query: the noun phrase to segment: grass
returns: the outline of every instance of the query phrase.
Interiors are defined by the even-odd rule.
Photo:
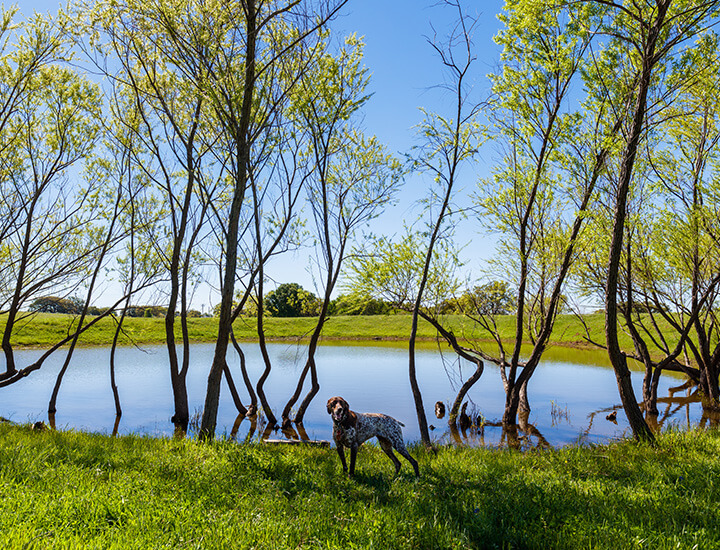
[[[322,335],[325,340],[359,340],[401,341],[409,339],[411,318],[407,315],[387,315],[383,316],[340,316],[329,318]],[[72,316],[60,314],[38,314],[17,326],[13,333],[12,341],[17,346],[40,346],[53,344],[65,336],[73,320]],[[164,318],[128,318],[125,322],[125,335],[121,341],[122,345],[163,343],[165,339]],[[302,339],[309,336],[315,325],[315,318],[268,318],[265,323],[266,336],[272,340]],[[583,338],[584,329],[575,316],[562,314],[558,319],[550,343],[573,347],[589,347]],[[190,341],[195,342],[213,342],[217,334],[217,318],[191,318],[189,322]],[[112,341],[115,325],[111,319],[104,319],[83,335],[81,341],[82,345],[109,345]],[[463,316],[447,316],[446,321],[455,334],[486,341],[490,336]],[[233,329],[238,339],[248,341],[257,340],[255,318],[237,319]],[[588,315],[586,320],[595,338],[600,342],[604,342],[604,316],[600,314]],[[499,322],[502,338],[509,343],[514,339],[514,316],[503,316]],[[427,323],[421,320],[418,334],[419,340],[430,341],[436,339],[436,331]],[[632,343],[628,337],[621,336],[621,344],[631,347]],[[4,327],[4,320],[0,315],[0,327]],[[177,338],[181,337],[178,325]]]
[[[441,448],[436,456],[417,448],[411,450],[419,459],[422,477],[416,481],[407,464],[396,478],[389,461],[375,445],[362,447],[355,480],[343,477],[334,449],[238,444],[226,441],[211,444],[131,436],[113,439],[101,435],[33,430],[5,424],[0,429],[0,547],[9,549],[50,548],[477,548],[720,548],[720,461],[720,436],[716,433],[665,433],[656,448],[624,441],[601,447],[584,447],[529,453],[468,448]]]

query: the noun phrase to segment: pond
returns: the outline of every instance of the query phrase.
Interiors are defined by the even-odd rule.
[[[552,347],[531,380],[528,393],[532,411],[528,419],[532,429],[526,440],[528,445],[546,442],[553,447],[576,443],[602,443],[628,434],[628,425],[621,407],[615,378],[604,353]],[[321,390],[307,411],[304,426],[310,439],[331,440],[331,421],[324,407],[328,397],[341,394],[356,412],[384,412],[403,422],[405,440],[414,442],[420,438],[407,372],[407,349],[401,346],[346,343],[321,345],[317,361]],[[434,416],[434,402],[443,401],[449,408],[463,379],[472,373],[471,365],[459,363],[452,355],[431,347],[417,352],[417,372],[433,439],[441,443],[459,439],[470,444],[500,445],[503,431],[495,424],[502,418],[504,395],[498,368],[487,364],[483,375],[468,395],[468,411],[488,422],[480,434],[477,429],[454,435],[448,431],[446,419],[440,420]],[[119,432],[171,436],[172,397],[167,356],[164,346],[119,349],[116,375],[123,411]],[[57,428],[112,433],[115,417],[109,378],[109,348],[77,349],[58,396]],[[56,376],[64,357],[61,351],[40,370],[12,386],[0,389],[0,415],[17,422],[47,420],[47,405]],[[277,416],[295,387],[304,360],[305,346],[288,343],[275,343],[268,345],[274,368],[264,388]],[[196,344],[191,347],[191,367],[187,378],[191,413],[199,414],[204,402],[205,383],[213,352],[213,344]],[[682,428],[699,423],[701,412],[700,405],[688,402],[686,390],[681,390],[672,399],[659,402],[660,418],[666,426],[673,424]],[[237,415],[226,385],[222,386],[217,435],[230,435]],[[244,343],[250,377],[256,382],[263,368],[258,344]],[[684,383],[681,377],[663,376],[658,395],[667,398],[671,389]],[[262,423],[252,431],[249,418],[239,424],[238,440],[262,432]],[[229,362],[242,397],[247,400],[236,355]],[[42,353],[35,350],[17,351],[18,366],[25,366]],[[640,395],[642,374],[632,373],[636,394]],[[618,410],[616,423],[605,418],[612,410]],[[284,437],[279,431],[272,438]]]

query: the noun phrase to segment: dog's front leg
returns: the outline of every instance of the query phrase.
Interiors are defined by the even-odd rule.
[[[348,470],[345,457],[344,448],[342,444],[336,442],[336,448],[343,467],[343,470],[346,474]]]
[[[355,471],[356,455],[357,457],[358,446],[354,444],[350,448],[350,465],[349,476],[353,476]]]

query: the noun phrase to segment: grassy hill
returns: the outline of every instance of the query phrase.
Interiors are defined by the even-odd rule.
[[[409,337],[411,320],[409,315],[381,315],[377,316],[340,316],[329,318],[322,335],[325,340],[373,340],[404,341]],[[55,343],[66,335],[73,321],[73,316],[61,314],[37,314],[20,323],[14,331],[12,341],[16,346],[41,346]],[[125,322],[121,344],[142,343],[161,343],[165,341],[164,318],[128,318]],[[301,339],[308,337],[315,325],[315,318],[267,318],[265,324],[266,336],[272,340]],[[586,346],[584,328],[575,316],[563,315],[558,318],[552,338],[553,343],[574,346]],[[194,342],[213,342],[217,333],[217,318],[191,318],[189,322],[190,340]],[[82,336],[81,343],[85,345],[108,345],[112,342],[115,326],[113,319],[105,318]],[[463,316],[452,315],[444,318],[455,334],[481,340],[488,340],[490,335]],[[257,339],[255,318],[243,318],[236,321],[233,331],[239,340],[252,341]],[[604,342],[603,326],[604,320],[602,313],[587,316],[587,321],[595,338]],[[504,340],[511,341],[514,337],[514,316],[505,316],[500,319],[499,326]],[[436,339],[436,332],[428,323],[421,321],[419,327],[419,339],[428,341]],[[4,318],[0,315],[0,328],[5,326]],[[630,346],[630,340],[626,339],[625,343]],[[179,326],[176,334],[180,338]]]

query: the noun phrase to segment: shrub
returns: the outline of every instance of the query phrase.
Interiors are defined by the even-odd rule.
[[[318,298],[312,293],[303,289],[298,283],[285,283],[280,285],[277,289],[268,293],[264,300],[264,305],[269,315],[275,317],[305,317],[318,315],[320,302]]]
[[[392,308],[388,304],[381,300],[366,296],[351,294],[349,295],[340,295],[330,303],[329,310],[329,315],[382,315],[390,313]]]

